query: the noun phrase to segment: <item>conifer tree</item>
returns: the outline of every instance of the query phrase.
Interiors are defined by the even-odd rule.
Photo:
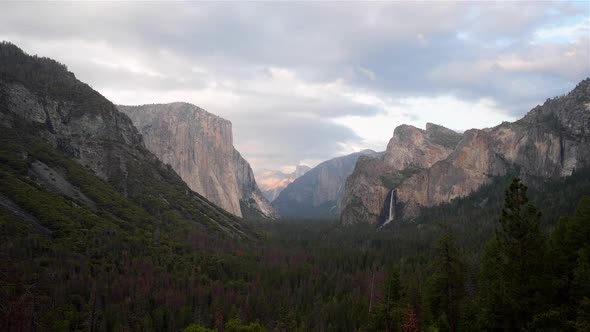
[[[400,305],[401,293],[401,289],[399,271],[399,267],[390,268],[384,283],[382,296],[380,296],[381,300],[373,311],[370,316],[369,329],[373,331],[399,331],[401,322],[401,310]]]
[[[542,308],[543,302],[543,288],[547,286],[544,265],[545,251],[545,237],[540,228],[539,222],[540,214],[534,206],[530,204],[527,195],[527,187],[516,177],[506,192],[504,205],[495,234],[488,244],[485,250],[482,265],[482,288],[484,307],[485,324],[487,328],[510,330],[521,330],[530,322],[534,314]]]
[[[563,330],[570,329],[578,329],[582,326],[590,326],[590,317],[588,313],[590,308],[590,240],[590,197],[584,197],[580,202],[574,215],[562,218],[551,235],[551,255],[553,283],[553,291],[551,302],[554,308],[559,308],[559,312],[552,323],[554,328]],[[546,320],[542,323],[547,326]]]
[[[437,322],[439,329],[447,329],[451,331],[456,331],[458,324],[460,305],[461,300],[464,295],[464,264],[460,256],[459,250],[452,236],[445,234],[438,239],[434,264],[434,270],[429,282],[428,300],[432,316]]]

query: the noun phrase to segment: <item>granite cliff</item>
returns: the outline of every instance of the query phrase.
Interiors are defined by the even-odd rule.
[[[208,112],[192,104],[176,102],[178,103],[132,106],[118,106],[119,110],[128,115],[143,137],[146,147],[164,163],[171,166],[189,186],[193,190],[234,215],[242,217],[274,217],[275,213],[267,200],[257,186],[251,167],[234,147],[231,122]]]
[[[567,95],[547,100],[542,106],[537,106],[521,119],[513,123],[506,122],[492,128],[467,130],[463,135],[455,134],[439,126],[428,125],[426,131],[404,125],[396,129],[383,158],[361,158],[346,183],[341,219],[344,224],[362,223],[381,224],[400,219],[410,219],[418,214],[421,207],[429,207],[468,195],[496,177],[505,176],[510,170],[522,177],[555,178],[571,175],[575,169],[590,166],[590,79],[586,79]],[[437,133],[434,139],[427,134],[435,128]]]
[[[380,156],[364,156],[359,159],[352,173],[346,181],[345,189],[342,201],[342,219],[345,224],[353,223],[358,219],[365,220],[370,223],[386,222],[381,219],[385,216],[389,217],[389,202],[393,194],[392,189],[413,175],[431,167],[435,163],[448,157],[461,139],[461,135],[446,128],[428,123],[425,131],[409,125],[402,125],[396,128],[384,154]]]

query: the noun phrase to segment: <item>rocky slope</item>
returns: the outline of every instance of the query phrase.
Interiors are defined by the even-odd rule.
[[[91,195],[78,189],[85,183],[72,183],[71,178],[80,176],[80,172],[64,167],[54,168],[60,158],[71,159],[91,172],[123,195],[124,204],[136,205],[158,219],[162,218],[170,222],[188,222],[240,237],[247,235],[247,227],[237,219],[221,210],[203,197],[191,191],[172,169],[159,161],[157,157],[146,149],[140,134],[126,115],[118,111],[113,104],[89,86],[81,82],[63,65],[51,59],[29,56],[13,44],[3,42],[0,46],[0,125],[3,129],[4,141],[13,143],[15,148],[6,152],[8,156],[20,155],[19,169],[29,169],[25,173],[42,188],[59,193],[93,209],[94,203]],[[101,206],[112,214],[120,205]]]
[[[384,222],[383,217],[389,217],[391,195],[393,195],[392,189],[414,174],[430,167],[435,163],[448,157],[461,138],[461,135],[443,127],[428,123],[425,131],[412,126],[402,125],[396,128],[384,154],[380,156],[366,156],[359,159],[353,172],[347,180],[342,202],[342,222],[349,224],[359,219],[374,223]]]
[[[590,165],[590,79],[585,79],[571,92],[565,96],[548,100],[541,106],[537,106],[522,119],[513,123],[505,122],[493,128],[468,130],[460,137],[438,127],[446,138],[431,140],[427,145],[423,135],[417,134],[418,130],[406,130],[407,126],[401,126],[396,129],[385,156],[380,159],[361,159],[346,184],[341,221],[345,224],[359,223],[382,224],[390,220],[390,209],[395,220],[414,218],[422,207],[429,207],[468,195],[495,177],[503,176],[514,171],[522,177],[556,178],[570,175],[575,169]]]
[[[270,204],[259,189],[256,183],[251,167],[234,147],[231,122],[188,103],[171,103],[136,106],[118,106],[119,110],[128,115],[143,137],[147,148],[166,164],[171,166],[189,186],[192,190],[201,194],[214,203],[237,216],[253,217],[258,214],[267,217],[274,217],[274,212]]]
[[[337,218],[339,211],[340,203],[344,189],[345,180],[352,172],[359,157],[364,156],[376,155],[377,153],[371,150],[365,150],[360,152],[341,157],[334,158],[324,162],[313,168],[290,184],[285,188],[273,202],[272,205],[282,217],[327,218]]]
[[[298,165],[294,171],[290,173],[286,173],[274,170],[264,170],[255,175],[259,186],[264,196],[271,202],[279,195],[281,191],[285,189],[288,185],[311,169],[309,166],[303,165]]]

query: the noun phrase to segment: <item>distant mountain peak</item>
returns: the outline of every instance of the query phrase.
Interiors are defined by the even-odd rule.
[[[340,203],[344,189],[346,180],[353,170],[356,164],[358,159],[364,156],[368,157],[377,154],[374,150],[367,149],[349,155],[337,157],[323,162],[310,170],[287,186],[277,197],[272,204],[280,215],[287,218],[295,217],[312,218],[336,218],[340,210]]]
[[[276,170],[264,170],[256,174],[257,182],[265,197],[271,202],[291,183],[311,169],[308,165],[297,165],[292,173],[287,173]]]

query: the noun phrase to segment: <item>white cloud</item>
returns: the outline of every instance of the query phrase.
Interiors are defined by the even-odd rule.
[[[378,102],[386,111],[382,114],[372,117],[347,116],[335,119],[337,123],[345,125],[354,130],[363,140],[362,145],[354,144],[345,145],[345,150],[353,152],[368,148],[380,151],[384,150],[393,133],[394,128],[402,124],[409,124],[424,129],[427,122],[435,123],[457,131],[463,131],[473,128],[484,128],[499,124],[503,121],[512,121],[517,120],[496,107],[493,100],[483,98],[475,102],[467,102],[450,95],[433,97],[413,97],[401,98],[398,104],[389,104],[383,101]]]
[[[590,18],[586,17],[569,24],[557,24],[539,29],[535,32],[535,42],[542,42],[546,41],[559,42],[573,42],[581,37],[590,38]]]
[[[289,167],[301,163],[313,165],[331,157],[368,148],[383,150],[396,125],[406,123],[422,127],[427,122],[434,122],[455,129],[492,126],[504,120],[513,120],[544,99],[565,92],[590,73],[589,13],[587,6],[569,2],[483,3],[479,2],[305,3],[147,3],[0,3],[0,39],[12,41],[26,51],[53,58],[67,65],[77,76],[116,103],[129,104],[188,101],[232,121],[236,146],[255,169]]]

